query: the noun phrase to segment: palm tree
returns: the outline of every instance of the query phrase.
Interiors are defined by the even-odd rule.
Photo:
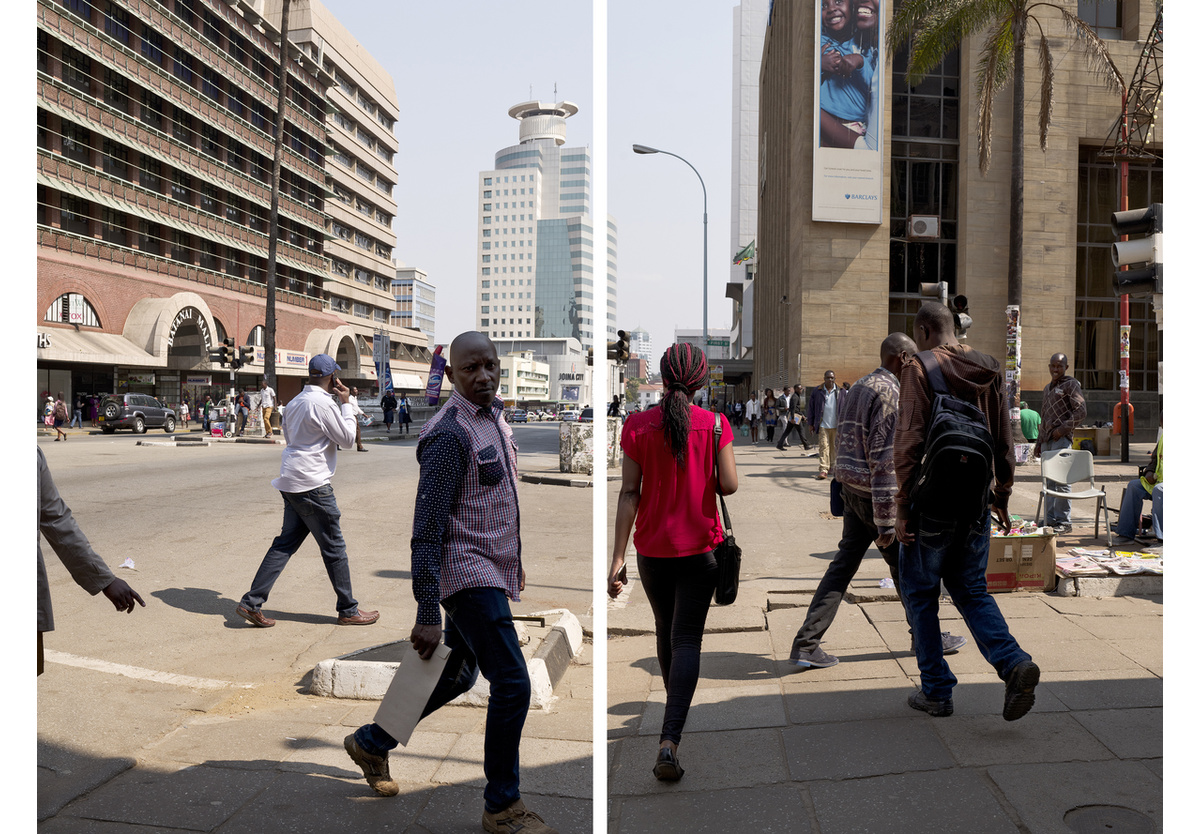
[[[1022,300],[1023,260],[1025,53],[1027,34],[1031,25],[1036,27],[1038,58],[1041,75],[1039,121],[1040,149],[1046,150],[1053,103],[1054,61],[1040,14],[1062,20],[1073,44],[1080,44],[1090,67],[1116,94],[1125,92],[1125,84],[1103,41],[1090,26],[1069,9],[1052,2],[1021,0],[900,0],[886,34],[887,50],[894,54],[897,45],[910,44],[906,83],[915,86],[969,36],[986,32],[976,70],[975,82],[978,100],[977,126],[980,173],[986,175],[990,166],[994,96],[1010,81],[1013,85],[1008,272],[1008,305],[1019,309]],[[1014,408],[1020,396],[1020,367],[1008,391]]]

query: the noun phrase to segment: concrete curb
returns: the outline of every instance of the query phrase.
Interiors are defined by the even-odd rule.
[[[1138,574],[1121,576],[1098,576],[1058,577],[1057,587],[1053,594],[1065,597],[1114,597],[1132,595],[1146,595],[1159,596],[1163,594],[1163,577],[1159,575]]]
[[[338,698],[364,700],[382,700],[400,664],[396,662],[362,659],[366,655],[409,642],[403,640],[367,647],[339,657],[321,661],[314,668],[309,694]],[[554,701],[553,690],[583,646],[583,630],[577,618],[565,608],[533,613],[555,621],[528,663],[531,685],[531,707],[545,709]],[[473,688],[453,701],[455,705],[486,706],[489,694],[489,683],[481,676]],[[518,631],[524,630],[518,622]]]

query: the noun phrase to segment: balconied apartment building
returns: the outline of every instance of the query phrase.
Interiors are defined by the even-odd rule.
[[[330,264],[325,290],[332,311],[343,319],[354,333],[362,359],[362,377],[374,383],[377,375],[366,357],[372,354],[372,336],[381,330],[389,336],[394,381],[400,386],[400,375],[405,374],[405,388],[421,388],[425,384],[411,377],[427,374],[432,356],[429,345],[431,334],[417,332],[394,315],[397,309],[393,285],[397,269],[392,261],[397,238],[392,227],[397,208],[395,156],[399,146],[393,130],[400,114],[393,78],[319,0],[292,0],[289,13],[289,38],[329,74],[326,164],[328,228],[324,248]],[[263,15],[273,26],[281,26],[283,0],[265,0]]]
[[[265,314],[268,226],[280,35],[257,4],[216,0],[38,0],[37,9],[37,243],[38,389],[75,395],[133,391],[177,402],[185,390],[195,399],[229,389],[229,370],[208,363],[208,351],[226,337],[241,345],[261,345]],[[294,46],[288,66],[277,261],[276,386],[285,401],[300,390],[309,355],[325,352],[337,357],[348,379],[371,381],[370,344],[359,341],[364,330],[330,309],[341,284],[333,280],[325,240],[331,221],[327,196],[327,89],[337,81],[307,50]],[[237,375],[236,385],[252,388],[262,383],[262,353]],[[385,306],[391,310],[389,263]]]

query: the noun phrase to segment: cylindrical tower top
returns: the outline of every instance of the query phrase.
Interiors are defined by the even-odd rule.
[[[520,144],[540,139],[551,139],[560,146],[566,143],[565,119],[578,112],[578,106],[570,102],[547,103],[539,101],[530,101],[511,106],[507,114],[520,122]]]

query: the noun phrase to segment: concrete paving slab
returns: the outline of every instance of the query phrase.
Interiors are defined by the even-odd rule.
[[[608,608],[608,634],[616,636],[654,635],[654,623],[653,614],[648,604],[630,604],[623,608]]]
[[[558,739],[585,742],[590,742],[592,737],[592,705],[590,701],[581,701],[558,697],[546,710],[530,710],[522,731],[522,738]]]
[[[324,728],[278,766],[281,770],[318,774],[358,780],[365,785],[361,771],[349,757],[344,748],[344,738],[354,729],[336,726]],[[407,746],[399,746],[389,754],[389,768],[394,779],[403,783],[426,784],[435,781],[434,776],[446,759],[451,746],[462,736],[418,731],[414,733]],[[482,757],[477,765],[482,768]]]
[[[952,696],[954,704],[954,718],[973,715],[998,716],[1002,714],[1004,691],[1004,683],[992,671],[985,674],[956,674],[959,683],[954,687]],[[1056,698],[1052,692],[1047,691],[1046,683],[1047,677],[1043,672],[1042,681],[1036,691],[1036,701],[1030,714],[1046,712],[1061,713],[1066,711],[1067,707]],[[920,679],[917,674],[910,678],[914,688],[920,687]],[[909,712],[916,714],[912,709],[908,708]],[[946,719],[933,719],[939,722]]]
[[[1163,762],[1162,758],[1157,758],[1153,759],[1147,759],[1142,761],[1143,764],[1161,780],[1163,777]]]
[[[1163,614],[1164,599],[1162,594],[1155,595],[1135,595],[1126,597],[1126,600],[1136,608],[1139,613],[1151,614],[1156,613],[1160,616]]]
[[[310,738],[319,734],[325,729],[322,723],[291,720],[275,717],[259,720],[237,716],[203,715],[190,720],[144,751],[142,764],[157,762],[200,764],[215,760],[225,760],[232,768],[272,769],[304,747]],[[247,757],[244,761],[229,759],[233,750]]]
[[[640,727],[650,694],[648,690],[641,695],[635,695],[617,694],[609,690],[606,713],[607,723],[607,738],[613,739],[636,734]]]
[[[906,680],[895,685],[874,680],[831,680],[818,678],[815,673],[785,678],[783,682],[783,699],[788,721],[793,724],[808,724],[888,718],[907,718],[912,712],[905,701],[915,687]]]
[[[684,733],[679,748],[679,760],[685,770],[685,776],[677,783],[658,782],[651,773],[659,745],[658,737],[642,736],[621,739],[609,773],[609,792],[611,796],[652,795],[701,791],[706,792],[734,788],[760,787],[790,781],[779,729],[759,729],[728,732],[700,733]]]
[[[871,680],[884,681],[894,685],[908,677],[893,654],[885,649],[855,649],[843,650],[839,648],[837,655],[840,663],[831,667],[818,669],[798,667],[781,660],[776,664],[779,674],[789,680],[797,676],[833,681]]]
[[[271,770],[194,765],[179,769],[165,770],[140,767],[126,772],[74,803],[59,816],[104,820],[143,826],[161,826],[194,831],[210,831],[229,820],[241,807],[267,788],[280,774]]]
[[[1162,645],[1164,622],[1162,615],[1144,615],[1140,613],[1118,618],[1106,617],[1073,617],[1068,619],[1087,634],[1108,641],[1131,640],[1142,640],[1148,645]]]
[[[801,789],[793,785],[774,785],[764,787],[711,791],[702,793],[686,792],[665,793],[652,796],[623,798],[614,801],[609,830],[615,834],[644,834],[649,831],[664,834],[699,834],[734,831],[761,834],[807,834],[815,830],[810,819],[810,812]]]
[[[483,808],[482,791],[464,787],[439,787],[432,791],[422,811],[406,834],[457,834],[480,831]],[[542,817],[547,824],[564,834],[592,834],[592,802],[587,800],[535,794],[527,790],[522,780],[522,798],[527,808]]]
[[[1047,604],[1056,611],[1063,614],[1086,617],[1126,617],[1140,612],[1145,609],[1135,607],[1131,597],[1064,597],[1046,597]]]
[[[360,772],[357,781],[298,773],[284,773],[270,783],[254,801],[239,810],[222,829],[270,834],[320,834],[330,831],[406,832],[430,800],[433,790],[427,786],[401,785],[400,793],[393,797],[380,797],[368,788]],[[458,822],[465,823],[465,815]]]
[[[610,630],[610,636],[606,644],[609,664],[634,661],[645,657],[654,656],[655,652],[656,640],[653,632],[644,635],[612,636]]]
[[[1108,644],[1123,655],[1146,670],[1151,672],[1160,677],[1164,676],[1164,664],[1163,645],[1161,639],[1132,639],[1110,640]]]
[[[756,594],[739,592],[738,601],[731,606],[710,606],[705,627],[705,634],[714,634],[724,632],[761,632],[767,628],[765,620],[766,598],[765,593]]]
[[[1159,708],[1082,711],[1071,713],[1074,718],[1118,758],[1125,759],[1160,758],[1163,753],[1163,710]]]
[[[1140,670],[1117,674],[1103,671],[1089,671],[1056,675],[1050,679],[1043,678],[1037,690],[1039,701],[1045,689],[1071,710],[1117,709],[1147,707],[1161,707],[1163,703],[1163,678],[1148,671]]]
[[[884,649],[885,644],[876,627],[865,613],[865,607],[843,601],[838,607],[834,620],[822,639],[822,645],[828,651],[851,649]],[[789,658],[794,637],[807,616],[807,608],[774,610],[767,615],[773,650],[776,658],[781,659]]]
[[[787,722],[778,680],[759,685],[727,686],[697,689],[687,716],[686,732],[699,732],[786,726]],[[665,691],[658,691],[647,701],[639,731],[641,735],[659,736],[665,713]]]
[[[923,831],[948,832],[969,832],[973,834],[1016,834],[1020,830],[1007,814],[982,776],[973,771],[956,769],[943,771],[889,775],[858,780],[812,783],[808,785],[823,834],[910,834]]]
[[[1049,642],[1041,644],[1033,658],[1041,669],[1043,674],[1095,670],[1108,670],[1125,673],[1141,669],[1141,665],[1110,645],[1099,641],[1080,640],[1067,642]]]
[[[561,741],[523,737],[520,745],[521,779],[522,792],[589,799],[592,794],[592,746],[590,742]],[[477,786],[481,791],[485,784],[482,764],[483,760],[484,738],[481,734],[461,737],[449,748],[441,765],[431,780],[438,783]]]
[[[873,623],[884,622],[907,622],[902,602],[877,602],[863,608],[864,612],[869,620]]]
[[[1047,604],[1047,595],[1043,593],[998,593],[992,595],[1006,620],[1030,617],[1039,617],[1052,616],[1056,613]]]
[[[1000,714],[982,715],[956,715],[943,719],[932,719],[931,723],[959,765],[973,767],[1034,762],[1084,761],[1112,759],[1111,752],[1068,714],[1032,712],[1017,721],[1005,721]]]
[[[792,778],[797,781],[852,779],[918,770],[936,770],[953,766],[953,761],[938,735],[927,723],[908,718],[897,718],[837,723],[788,728],[781,733]]]
[[[1161,779],[1139,762],[1110,760],[1112,761],[1019,765],[1005,765],[988,768],[987,773],[1015,809],[1027,830],[1035,834],[1074,834],[1063,821],[1064,815],[1073,808],[1091,805],[1121,806],[1143,814],[1156,824],[1158,832],[1163,830],[1163,787]]]
[[[771,655],[770,635],[764,631],[715,634],[706,633],[702,642],[698,688],[723,687],[732,684],[742,684],[776,680],[775,665]],[[656,674],[652,683],[652,690],[662,690],[664,686],[661,675]],[[657,660],[654,665],[657,671]]]

